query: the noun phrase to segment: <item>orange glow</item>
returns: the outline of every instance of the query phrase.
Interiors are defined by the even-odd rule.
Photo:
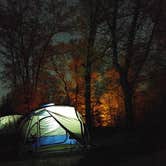
[[[47,91],[50,89],[52,97],[51,103],[52,101],[56,104],[62,104],[68,94],[70,100],[70,104],[76,107],[76,108],[83,116],[85,119],[85,97],[84,99],[85,91],[85,83],[83,70],[82,66],[83,62],[78,58],[72,60],[69,64],[70,74],[70,79],[66,79],[64,75],[66,85],[53,75],[48,75],[48,73],[43,73],[41,80],[45,80],[50,81],[51,85],[48,84],[44,81],[39,82],[37,91],[33,94],[31,99],[29,99],[29,104],[25,103],[25,97],[21,91],[17,91],[16,96],[18,102],[16,102],[15,107],[18,113],[19,112],[25,113],[29,110],[26,108],[32,109],[36,108],[42,103],[48,102],[50,95]],[[91,106],[92,110],[91,110],[93,117],[93,122],[95,126],[115,126],[119,122],[121,118],[124,118],[124,110],[123,97],[120,86],[121,85],[117,84],[119,77],[118,73],[113,69],[106,71],[104,75],[100,75],[102,74],[94,71],[91,75]],[[96,83],[100,85],[100,84],[104,84],[104,89],[98,89]],[[103,82],[103,77],[106,81],[112,80],[108,83]],[[48,66],[49,71],[54,69],[50,66]],[[100,94],[95,93],[101,90]],[[57,85],[57,80],[60,81]],[[65,87],[63,87],[66,86],[66,90]]]

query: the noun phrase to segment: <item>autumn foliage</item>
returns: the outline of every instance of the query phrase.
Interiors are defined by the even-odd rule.
[[[44,103],[53,102],[58,105],[72,105],[81,113],[88,123],[91,129],[91,114],[93,126],[122,126],[131,127],[150,119],[149,114],[158,114],[156,110],[163,110],[160,105],[164,106],[165,88],[165,49],[164,45],[165,41],[165,33],[164,29],[165,25],[164,19],[166,15],[164,10],[165,2],[155,0],[151,1],[80,1],[76,6],[68,5],[62,1],[55,1],[49,0],[44,2],[38,1],[45,5],[39,5],[33,1],[23,2],[25,1],[13,2],[7,1],[7,7],[2,1],[0,10],[2,14],[2,19],[0,27],[0,33],[2,37],[0,40],[0,53],[3,55],[2,62],[4,69],[2,76],[6,86],[10,88],[9,94],[2,99],[1,110],[0,114],[19,113],[24,114],[31,111]],[[58,37],[62,41],[55,41]]]

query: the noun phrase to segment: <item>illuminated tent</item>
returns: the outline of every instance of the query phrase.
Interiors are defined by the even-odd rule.
[[[59,151],[74,150],[79,148],[83,145],[85,144],[85,130],[83,121],[81,115],[76,111],[74,107],[68,106],[56,106],[53,104],[48,104],[41,107],[41,108],[34,111],[23,119],[20,125],[20,129],[21,137],[23,141],[23,148],[24,150],[28,149],[28,151],[36,152],[40,152],[50,150]]]
[[[10,115],[6,116],[0,117],[0,134],[6,134],[4,135],[9,134],[15,134],[17,130],[17,125],[20,120],[22,116],[23,115]]]

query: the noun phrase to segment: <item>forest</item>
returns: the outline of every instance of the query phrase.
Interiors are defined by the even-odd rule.
[[[0,0],[0,51],[1,87],[8,90],[1,98],[0,116],[12,114],[24,114],[30,112],[34,109],[39,107],[42,103],[48,103],[53,102],[58,105],[72,105],[82,114],[89,128],[105,126],[122,127],[132,128],[141,125],[154,125],[165,121],[166,77],[166,51],[165,47],[166,37],[166,1],[161,0],[72,0]]]

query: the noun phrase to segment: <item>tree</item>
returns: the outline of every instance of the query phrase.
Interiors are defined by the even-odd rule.
[[[39,80],[41,79],[40,76],[43,67],[46,61],[47,57],[46,58],[48,48],[56,34],[60,32],[64,32],[68,21],[66,16],[69,14],[69,10],[67,9],[65,1],[54,1],[50,0],[46,1],[40,0],[29,0],[31,1],[23,0],[16,0],[10,1],[6,0],[0,2],[0,16],[1,20],[0,27],[0,52],[3,59],[3,63],[4,67],[3,76],[4,80],[8,81],[10,88],[18,90],[21,86],[23,89],[23,97],[27,105],[27,109],[30,110],[30,103],[32,99],[32,95],[37,89]]]
[[[111,47],[109,49],[111,50],[110,54],[112,55],[112,61],[113,65],[119,73],[120,77],[120,83],[123,91],[126,115],[126,125],[128,128],[132,128],[134,124],[133,106],[134,94],[138,81],[140,75],[143,74],[144,65],[147,64],[147,61],[152,49],[153,49],[154,45],[153,38],[154,40],[154,33],[156,29],[160,15],[161,1],[158,1],[158,5],[154,13],[154,20],[149,16],[148,9],[152,6],[153,1],[130,1],[116,0],[108,1],[106,0],[101,3],[104,12],[106,25],[109,30]]]
[[[64,104],[71,105],[70,92],[71,88],[70,84],[71,82],[70,78],[68,78],[70,74],[69,68],[69,64],[70,58],[66,53],[65,45],[63,44],[59,44],[58,47],[58,53],[51,57],[51,62],[50,66],[52,66],[52,67],[51,71],[54,72],[56,79],[56,80],[60,81],[61,87],[60,85],[59,89],[60,87],[62,94],[63,92]]]
[[[94,55],[95,41],[97,33],[97,30],[100,22],[101,16],[99,4],[100,3],[96,0],[89,0],[85,1],[80,0],[80,5],[83,10],[80,10],[81,14],[82,17],[81,17],[83,24],[81,31],[82,33],[83,31],[83,38],[85,38],[87,42],[86,43],[85,67],[85,103],[86,121],[90,134],[92,131],[92,119],[91,110],[92,112],[91,105],[91,80],[92,66]]]

